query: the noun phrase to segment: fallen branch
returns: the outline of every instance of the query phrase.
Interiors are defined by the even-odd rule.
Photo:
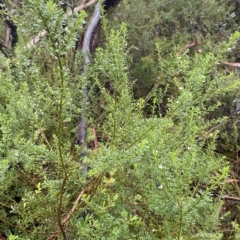
[[[236,67],[240,67],[240,63],[236,62],[222,62],[224,65]]]
[[[240,202],[240,198],[236,197],[229,196],[227,195],[223,195],[222,198],[224,200],[228,200]]]
[[[69,11],[67,15],[70,16],[71,16],[75,13],[79,12],[79,11],[88,7],[92,5],[98,1],[99,0],[92,0],[88,2],[84,1],[83,2],[82,4],[75,8],[74,9],[73,11]]]
[[[198,47],[198,43],[196,38],[195,37],[194,41],[190,42],[186,44],[181,48],[177,54],[177,56],[179,56],[185,51],[190,48],[195,46],[197,49],[197,53],[199,53]]]
[[[234,179],[230,178],[226,180],[226,183],[235,183],[240,181],[238,179]]]

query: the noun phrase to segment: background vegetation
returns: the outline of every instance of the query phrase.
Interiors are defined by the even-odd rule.
[[[2,30],[9,19],[17,26],[18,40],[16,47],[4,45],[4,30],[1,35],[2,59],[0,77],[0,237],[4,239],[169,239],[238,239],[240,233],[239,222],[239,170],[238,166],[239,136],[239,118],[238,114],[239,84],[238,62],[239,54],[239,1],[195,1],[123,0],[105,14],[95,51],[91,53],[91,65],[84,71],[84,58],[79,45],[76,51],[76,41],[80,44],[82,35],[87,27],[93,11],[93,6],[69,18],[58,1],[28,0],[21,5],[14,6],[11,1],[6,1],[2,7]],[[78,131],[79,119],[83,114],[87,122],[87,149],[82,145],[75,145],[74,140]],[[46,31],[46,35],[35,47],[27,48],[30,39],[41,31]],[[83,150],[87,153],[79,162],[79,157]],[[90,167],[86,176],[83,166]],[[86,85],[89,94],[86,99]]]

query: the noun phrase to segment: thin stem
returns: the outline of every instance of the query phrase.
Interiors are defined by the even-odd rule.
[[[89,201],[91,201],[91,200],[95,194],[97,189],[101,182],[104,175],[103,171],[102,173],[99,174],[99,175],[93,183],[91,187],[87,190],[87,189],[82,190],[79,194],[77,198],[74,203],[73,207],[71,209],[65,217],[61,223],[61,225],[65,225],[70,219],[72,214],[77,210],[78,205],[80,205],[80,207],[83,207],[87,204],[84,202],[82,202],[82,206],[80,202],[83,196],[83,195],[88,193],[89,197]],[[50,240],[55,238],[57,234],[61,231],[60,226],[59,227],[50,237],[46,238],[46,240]]]
[[[178,201],[180,213],[180,223],[178,224],[180,224],[179,228],[178,235],[177,239],[180,240],[182,235],[182,229],[183,219],[182,204],[179,199]]]
[[[62,63],[61,58],[58,51],[56,53],[59,67],[60,71],[61,89],[59,106],[58,121],[59,121],[58,128],[58,134],[59,132],[58,140],[58,144],[59,156],[60,162],[64,171],[64,178],[61,187],[59,199],[58,210],[58,223],[62,233],[63,237],[65,240],[67,239],[66,234],[64,230],[64,228],[61,222],[61,213],[63,198],[64,192],[64,188],[66,184],[68,177],[66,172],[66,168],[64,163],[62,151],[62,143],[63,123],[62,114],[63,106],[63,102],[64,84],[64,80],[63,67]],[[53,44],[55,43],[53,42],[52,42]]]
[[[59,197],[58,207],[57,208],[58,224],[64,239],[65,240],[67,239],[63,224],[62,225],[61,218],[61,214],[64,191],[64,190],[68,177],[66,170],[65,164],[64,163],[62,147],[63,129],[63,120],[62,116],[63,112],[63,104],[64,84],[64,76],[62,59],[54,40],[49,28],[46,22],[44,22],[45,24],[46,31],[48,32],[52,47],[53,47],[55,54],[56,55],[59,68],[60,80],[60,97],[59,101],[58,120],[58,144],[59,160],[64,172],[64,175],[60,190]],[[40,11],[40,15],[42,16],[43,20],[44,18]]]
[[[115,143],[116,135],[116,116],[113,117],[114,121],[114,125],[113,134],[113,139]],[[116,92],[114,94],[114,114],[115,112],[114,116],[116,114],[117,110],[117,105]]]

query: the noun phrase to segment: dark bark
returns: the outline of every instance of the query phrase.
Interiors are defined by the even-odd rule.
[[[111,8],[116,6],[120,1],[121,0],[105,0],[103,3],[104,9],[107,10]]]
[[[11,45],[12,49],[15,47],[18,41],[18,39],[17,26],[12,22],[14,21],[9,20],[5,20],[5,22],[8,27],[9,29],[10,27],[11,41]]]

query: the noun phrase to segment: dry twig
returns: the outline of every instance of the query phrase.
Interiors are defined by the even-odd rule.
[[[62,225],[66,224],[69,220],[71,216],[74,212],[76,209],[79,202],[84,194],[86,190],[82,190],[78,196],[72,208],[69,212],[64,219],[62,223]],[[55,238],[58,233],[60,232],[60,228],[59,228],[50,236],[45,240],[50,240]]]
[[[240,202],[240,198],[236,197],[229,196],[227,195],[223,195],[222,198],[224,200],[228,200]]]

